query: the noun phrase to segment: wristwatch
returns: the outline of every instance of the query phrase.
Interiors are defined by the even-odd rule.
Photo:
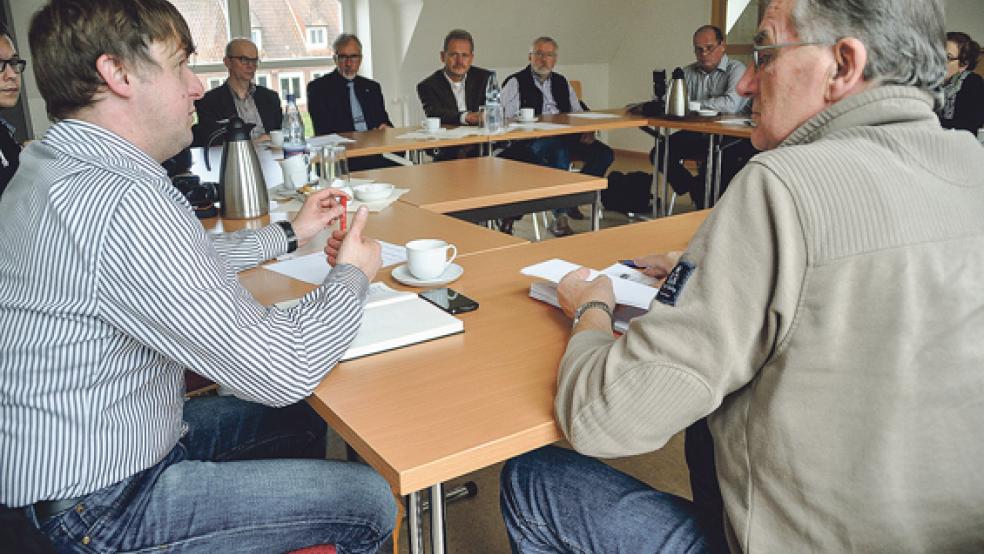
[[[298,241],[291,223],[287,221],[277,221],[276,224],[282,228],[286,236],[288,243],[287,253],[292,253],[298,248]]]
[[[612,310],[607,303],[597,300],[585,302],[576,308],[572,324],[572,329],[576,328],[584,313],[593,308],[602,309],[609,317],[610,321],[614,322],[614,318]]]

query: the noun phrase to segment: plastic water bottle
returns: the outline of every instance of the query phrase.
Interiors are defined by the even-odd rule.
[[[495,71],[491,71],[486,84],[486,98],[484,114],[484,125],[485,129],[488,133],[493,134],[501,132],[504,125],[504,119],[503,108],[501,105],[501,90],[498,84]]]
[[[294,94],[287,94],[287,107],[284,114],[282,125],[282,129],[284,137],[283,144],[284,156],[285,158],[305,153],[306,146],[304,132],[304,126],[302,118],[296,103],[296,98]]]

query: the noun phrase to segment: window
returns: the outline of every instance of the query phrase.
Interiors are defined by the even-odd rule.
[[[224,83],[225,79],[221,77],[208,77],[207,80],[207,87],[206,85],[207,90],[211,90],[216,88],[220,86]]]
[[[282,72],[278,75],[279,91],[281,97],[285,102],[288,94],[294,94],[299,105],[305,102],[304,96],[306,85],[304,82],[304,74],[296,72]]]
[[[324,26],[312,26],[307,28],[307,41],[309,49],[320,49],[327,48],[327,37],[328,29]]]
[[[261,74],[257,73],[254,80],[257,86],[261,86],[266,88],[270,88],[269,74]]]
[[[330,72],[328,71],[315,71],[311,73],[311,79],[314,80],[319,78],[325,75],[326,74]]]
[[[261,53],[263,48],[262,43],[262,30],[259,28],[252,28],[250,32],[250,39],[256,46]]]

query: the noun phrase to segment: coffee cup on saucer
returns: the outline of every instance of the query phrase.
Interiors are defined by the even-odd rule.
[[[518,116],[520,121],[528,122],[533,121],[536,119],[535,111],[534,108],[520,108]]]
[[[405,246],[407,255],[407,266],[411,275],[421,281],[433,280],[442,275],[456,257],[457,251],[455,246],[439,239],[419,239],[408,242]]]
[[[283,145],[284,136],[282,130],[271,130],[269,133],[271,145],[280,149]]]
[[[688,108],[689,112],[698,112],[701,108],[701,102],[699,101],[689,101],[688,104]]]
[[[423,130],[429,133],[433,133],[441,128],[441,123],[440,118],[434,117],[428,117],[421,122],[421,126]]]

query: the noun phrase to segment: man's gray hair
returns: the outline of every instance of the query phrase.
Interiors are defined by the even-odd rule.
[[[559,46],[555,39],[549,36],[540,36],[535,39],[532,43],[530,49],[530,54],[534,53],[537,45],[544,43],[548,43],[552,44],[555,50],[559,50]]]
[[[361,52],[363,47],[361,42],[359,38],[354,34],[348,33],[342,33],[337,36],[333,43],[332,48],[333,52],[337,53],[338,49],[353,41],[357,44]]]
[[[833,43],[842,38],[853,37],[861,41],[867,49],[867,62],[863,74],[864,79],[883,85],[901,85],[917,87],[931,93],[939,103],[942,97],[941,87],[945,76],[945,24],[942,0],[796,0],[791,17],[800,40]]]

